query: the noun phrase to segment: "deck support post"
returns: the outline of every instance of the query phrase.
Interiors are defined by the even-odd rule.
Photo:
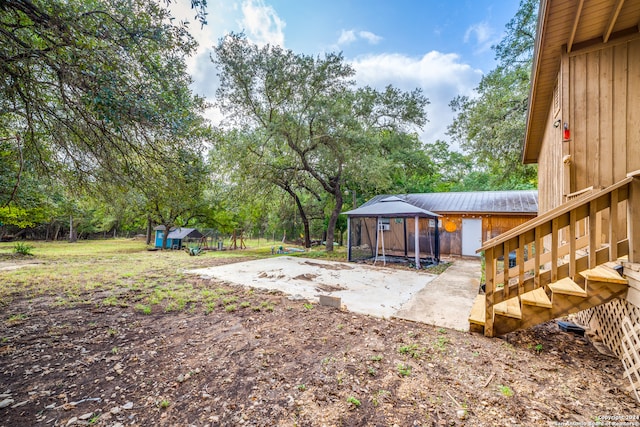
[[[628,259],[629,263],[640,263],[640,183],[640,179],[636,175],[629,184],[629,191],[627,203],[627,220],[629,248]]]
[[[485,302],[486,306],[485,313],[485,318],[484,335],[487,337],[493,337],[494,333],[493,327],[494,307],[494,296],[495,282],[494,269],[495,265],[494,252],[494,248],[492,247],[486,250],[484,255],[485,257]]]

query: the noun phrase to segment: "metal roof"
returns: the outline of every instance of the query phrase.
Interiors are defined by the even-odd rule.
[[[538,209],[538,190],[515,190],[513,191],[491,191],[469,192],[427,193],[396,195],[396,197],[422,209],[440,214],[449,213],[463,213],[512,214],[537,215]],[[369,206],[389,197],[389,195],[379,195],[365,203],[362,207]]]
[[[437,218],[439,215],[404,201],[398,197],[394,196],[385,196],[380,198],[374,203],[368,203],[356,209],[341,213],[351,216],[370,217],[374,216],[391,217],[416,217],[414,216]]]
[[[197,230],[192,228],[178,228],[170,231],[167,237],[169,239],[183,239],[187,237],[196,238],[200,238],[204,236]]]
[[[198,238],[204,237],[197,229],[191,228],[181,228],[183,227],[176,228],[172,227],[166,239],[184,239],[185,237]],[[160,225],[155,227],[154,226],[154,230],[165,230],[164,225]]]

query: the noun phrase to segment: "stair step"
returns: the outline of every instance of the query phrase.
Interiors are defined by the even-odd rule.
[[[494,305],[494,314],[497,314],[518,319],[522,319],[522,315],[519,298],[517,297],[512,298]]]
[[[485,295],[477,295],[475,299],[468,319],[469,323],[484,326],[486,317],[485,312],[486,314],[486,310]]]
[[[578,273],[586,279],[592,281],[597,281],[611,283],[624,284],[628,284],[628,280],[619,275],[616,271],[610,268],[603,265],[599,265],[592,269],[586,270]]]
[[[583,297],[587,298],[587,292],[583,288],[567,277],[560,280],[554,283],[549,284],[549,288],[551,289],[553,293]]]
[[[546,308],[552,308],[552,304],[549,298],[543,288],[538,288],[534,290],[526,293],[525,293],[520,296],[522,304]]]

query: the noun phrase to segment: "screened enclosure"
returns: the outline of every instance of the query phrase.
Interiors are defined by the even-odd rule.
[[[355,261],[371,260],[375,262],[411,262],[416,268],[439,263],[439,242],[438,215],[407,203],[393,195],[372,205],[365,206],[345,213],[348,217],[348,261]]]

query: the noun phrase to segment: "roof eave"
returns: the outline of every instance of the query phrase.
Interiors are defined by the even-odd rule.
[[[441,216],[446,215],[485,215],[489,216],[493,215],[508,216],[537,216],[538,212],[537,211],[533,212],[529,211],[524,212],[514,211],[440,211],[437,213]]]
[[[347,212],[343,212],[340,214],[344,214],[352,218],[358,218],[356,217],[363,218],[368,217],[372,218],[376,217],[389,218],[412,218],[417,216],[423,218],[432,218],[441,217],[442,215],[435,213],[430,214],[422,213],[391,213],[369,214],[351,214]]]

